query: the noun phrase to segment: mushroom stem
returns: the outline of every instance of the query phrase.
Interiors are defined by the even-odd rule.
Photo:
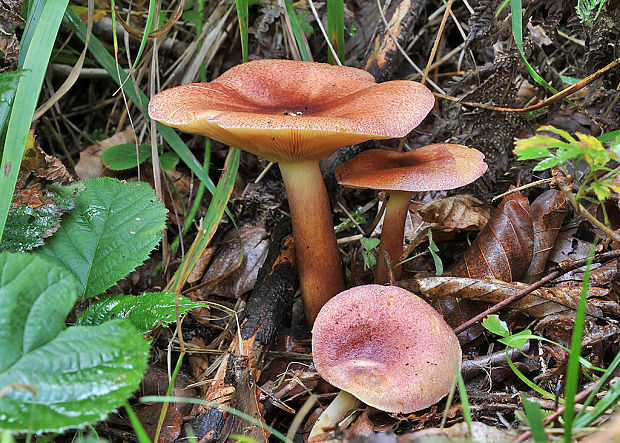
[[[400,260],[403,250],[404,231],[406,218],[410,200],[413,193],[404,191],[391,191],[389,195],[382,228],[381,239],[375,272],[375,282],[378,284],[384,284],[388,282],[387,271],[384,256],[384,251],[387,252],[393,265],[396,265]],[[398,266],[393,268],[393,273],[395,280],[400,277],[402,270],[402,266]]]
[[[325,433],[324,429],[331,429],[336,428],[341,421],[346,417],[349,412],[358,407],[362,402],[348,392],[341,390],[328,407],[324,410],[315,423],[308,437],[308,442],[312,443],[313,439]]]
[[[341,266],[327,193],[317,159],[292,163],[280,162],[279,165],[287,193],[292,220],[295,248],[298,264],[301,289],[307,320],[312,325],[320,309],[330,298],[344,290],[344,284]]]

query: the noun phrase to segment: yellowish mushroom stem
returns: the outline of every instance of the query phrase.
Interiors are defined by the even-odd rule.
[[[388,282],[387,270],[384,255],[384,250],[388,253],[392,265],[396,265],[400,261],[403,251],[404,231],[406,219],[412,192],[400,191],[390,191],[384,218],[380,244],[375,271],[375,283],[380,284],[384,284]],[[402,271],[402,266],[394,266],[393,271],[394,280],[400,278]]]
[[[302,296],[307,320],[312,325],[321,307],[333,296],[344,290],[344,284],[340,256],[338,251],[327,193],[317,160],[295,162],[280,162],[279,165],[287,193],[291,214]]]
[[[361,401],[348,392],[341,390],[334,400],[331,403],[322,413],[314,425],[309,435],[308,442],[319,441],[318,437],[326,432],[337,427],[340,422],[353,410],[361,404]]]

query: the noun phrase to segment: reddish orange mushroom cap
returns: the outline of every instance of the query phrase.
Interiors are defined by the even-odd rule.
[[[339,167],[336,171],[336,178],[341,185],[352,187],[392,191],[407,191],[411,192],[433,190],[444,190],[456,188],[471,183],[484,174],[487,169],[483,154],[479,150],[456,144],[440,143],[422,147],[413,151],[403,152],[376,149],[365,151]]]
[[[397,80],[377,84],[370,73],[359,69],[319,63],[284,60],[258,60],[234,66],[212,82],[183,85],[160,92],[153,97],[149,105],[149,114],[151,118],[184,131],[200,134],[253,153],[272,161],[292,161],[325,158],[339,148],[371,139],[384,139],[404,136],[419,124],[433,107],[434,97],[426,87],[417,82]]]
[[[450,391],[461,363],[461,350],[457,337],[438,312],[420,298],[406,290],[395,286],[365,285],[344,291],[334,297],[325,304],[318,315],[313,328],[312,349],[315,366],[323,378],[333,385],[352,394],[367,404],[387,412],[409,413],[432,406]]]

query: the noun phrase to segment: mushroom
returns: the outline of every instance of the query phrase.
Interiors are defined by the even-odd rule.
[[[310,62],[283,60],[258,60],[235,66],[211,82],[190,84],[171,88],[155,95],[149,105],[149,116],[166,125],[188,132],[197,133],[279,163],[289,202],[298,259],[301,288],[308,320],[311,324],[322,305],[344,287],[340,258],[336,244],[328,198],[317,161],[329,156],[339,148],[372,139],[385,139],[404,136],[420,123],[433,106],[434,96],[424,85],[410,81],[391,81],[377,84],[373,76],[360,69]]]
[[[326,303],[319,313],[313,327],[312,344],[313,361],[319,374],[328,382],[342,390],[318,420],[310,434],[311,439],[322,433],[322,428],[335,427],[346,414],[351,406],[355,407],[357,398],[368,405],[389,413],[411,413],[431,406],[448,394],[456,380],[461,364],[461,350],[457,337],[438,312],[416,295],[400,287],[373,284],[355,287],[339,294]]]
[[[389,199],[387,204],[379,248],[379,254],[375,271],[375,283],[383,284],[387,282],[387,277],[384,253],[386,251],[395,264],[399,260],[403,251],[404,227],[412,192],[420,191],[453,189],[473,182],[483,174],[487,168],[483,154],[475,149],[456,144],[440,143],[426,146],[407,152],[374,149],[363,152],[351,160],[339,166],[336,171],[336,178],[341,185],[356,188],[365,188],[389,191]],[[399,279],[402,267],[394,268],[394,278]]]

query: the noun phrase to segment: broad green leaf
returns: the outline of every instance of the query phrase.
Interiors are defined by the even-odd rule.
[[[363,237],[359,239],[362,246],[366,251],[370,251],[377,247],[380,243],[380,239],[378,238],[367,238]]]
[[[61,432],[66,429],[79,427],[103,419],[121,404],[137,387],[147,366],[149,345],[127,320],[114,320],[97,327],[65,327],[65,319],[77,299],[78,282],[69,271],[38,255],[0,253],[0,389],[4,394],[0,400],[0,428],[22,432],[30,430],[36,433],[49,432]]]
[[[168,324],[176,320],[175,294],[171,292],[162,292],[160,293],[144,293],[140,296],[124,295],[116,295],[106,296],[95,302],[81,315],[78,323],[87,326],[95,326],[115,318],[127,318],[140,332],[145,333],[149,331],[159,323]],[[202,304],[193,302],[180,294],[179,299],[180,314],[182,315],[191,309],[205,306]]]
[[[182,15],[181,19],[189,23],[194,25],[196,29],[196,33],[200,34],[202,26],[202,15],[198,11],[190,10],[185,10]]]
[[[64,218],[60,228],[39,251],[71,270],[78,280],[79,298],[91,298],[103,292],[144,262],[160,240],[165,226],[166,210],[152,188],[147,183],[122,183],[116,179],[106,178],[96,178],[65,188],[59,188],[60,192],[71,194],[79,193],[76,198],[76,208]]]
[[[147,144],[138,145],[139,163],[136,151],[136,145],[131,143],[127,144],[122,144],[110,147],[102,153],[101,158],[108,168],[112,170],[124,170],[133,168],[151,157],[151,146]]]
[[[159,158],[161,168],[165,171],[170,171],[174,169],[180,160],[179,157],[175,152],[167,151],[160,155]]]
[[[499,319],[498,315],[493,314],[489,315],[483,319],[482,326],[486,329],[495,334],[504,337],[509,336],[510,332],[507,325],[505,321]]]

